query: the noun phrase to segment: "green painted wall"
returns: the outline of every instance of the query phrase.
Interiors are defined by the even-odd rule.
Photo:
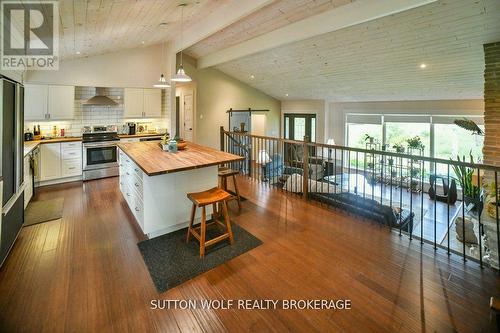
[[[281,102],[278,100],[240,81],[233,78],[214,68],[210,68],[197,70],[195,60],[184,55],[184,67],[187,74],[191,76],[196,85],[195,142],[217,148],[219,148],[219,127],[223,126],[228,130],[228,115],[226,112],[229,108],[238,109],[269,109],[270,111],[266,113],[266,135],[279,137],[280,123]]]

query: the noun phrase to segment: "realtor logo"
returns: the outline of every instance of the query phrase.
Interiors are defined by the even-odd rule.
[[[28,1],[21,1],[1,0],[1,70],[58,70],[59,37],[58,23],[59,13],[58,2],[54,0]]]

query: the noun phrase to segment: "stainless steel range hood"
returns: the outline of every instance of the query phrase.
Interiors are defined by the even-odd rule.
[[[95,96],[85,102],[81,104],[85,105],[106,106],[115,106],[119,104],[107,96],[106,95],[106,88],[96,87],[96,89]]]

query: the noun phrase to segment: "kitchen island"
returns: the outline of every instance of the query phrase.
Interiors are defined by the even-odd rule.
[[[171,153],[163,151],[157,142],[153,141],[146,142],[124,143],[119,143],[120,189],[127,203],[135,217],[144,234],[151,238],[183,228],[187,226],[190,218],[191,202],[186,198],[186,193],[206,190],[218,185],[218,165],[242,160],[243,157],[219,151],[214,149],[189,142],[186,150]],[[211,213],[211,208],[207,207],[207,213]],[[199,220],[199,214],[195,217]]]

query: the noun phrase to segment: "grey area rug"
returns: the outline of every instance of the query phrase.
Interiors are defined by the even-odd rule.
[[[207,247],[204,258],[199,258],[199,243],[193,236],[187,245],[185,241],[187,228],[183,229],[138,243],[139,248],[154,283],[159,292],[163,292],[174,287],[226,262],[262,244],[262,241],[234,223],[232,223],[232,228],[234,240],[233,246],[229,244],[229,240],[222,241],[212,246]],[[207,239],[211,239],[222,233],[216,226],[209,226],[207,232]]]
[[[59,197],[61,198],[57,198],[39,201],[33,201],[28,204],[25,215],[25,221],[24,226],[27,226],[44,222],[60,219],[62,216],[63,211],[64,197]]]

